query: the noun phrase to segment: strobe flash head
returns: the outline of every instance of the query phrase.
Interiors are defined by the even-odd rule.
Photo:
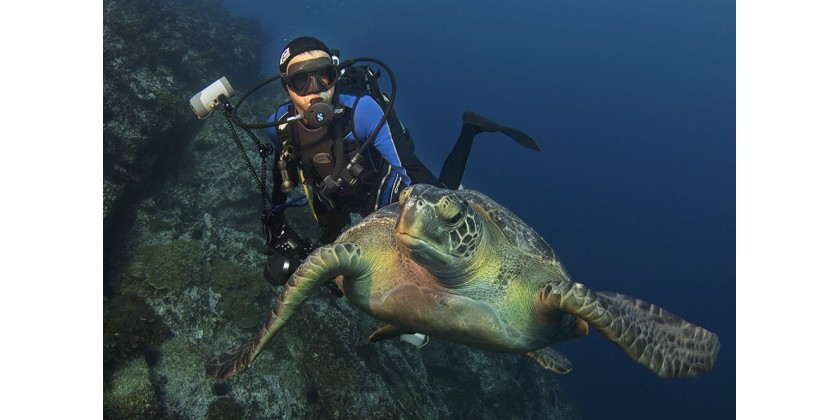
[[[233,95],[234,91],[227,79],[223,76],[193,96],[190,100],[190,106],[199,119],[207,118],[212,112],[214,108],[218,106]]]

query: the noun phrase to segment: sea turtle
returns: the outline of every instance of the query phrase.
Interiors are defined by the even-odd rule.
[[[571,370],[571,363],[549,345],[557,341],[587,334],[589,324],[621,348],[627,355],[663,378],[698,376],[709,371],[718,356],[719,342],[716,335],[652,304],[622,294],[595,292],[572,280],[544,239],[508,210],[478,191],[441,189],[419,183],[402,190],[398,202],[382,208],[343,233],[335,243],[322,246],[309,255],[287,283],[266,322],[252,341],[210,359],[205,368],[209,378],[226,379],[250,364],[270,339],[317,288],[338,278],[350,304],[387,324],[369,336],[370,342],[414,332],[477,348],[502,352],[523,353],[549,369],[562,374]]]

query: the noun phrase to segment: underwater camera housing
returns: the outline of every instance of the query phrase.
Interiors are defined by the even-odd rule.
[[[264,276],[273,286],[284,284],[307,256],[315,247],[295,232],[284,217],[282,205],[264,213],[262,217],[264,232],[266,234],[267,244],[270,249],[268,262],[264,270]]]
[[[223,76],[193,96],[190,100],[190,106],[199,119],[204,119],[208,117],[215,108],[233,96],[234,90],[226,78]]]

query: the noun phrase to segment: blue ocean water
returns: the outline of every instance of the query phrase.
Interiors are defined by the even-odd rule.
[[[718,334],[722,343],[718,363],[709,375],[694,379],[664,381],[635,363],[594,331],[587,337],[556,345],[576,366],[564,379],[566,393],[587,419],[718,419],[735,417],[735,1],[678,2],[658,0],[620,1],[450,2],[446,1],[392,2],[380,0],[315,2],[225,1],[232,14],[259,19],[274,40],[264,49],[266,76],[276,73],[276,59],[287,40],[309,34],[342,51],[342,57],[371,56],[386,62],[396,73],[398,84],[396,105],[401,121],[411,130],[420,159],[436,174],[460,131],[462,111],[468,109],[528,132],[544,149],[539,153],[521,148],[500,134],[483,134],[476,138],[463,186],[480,190],[517,213],[547,239],[574,278],[594,290],[622,292],[656,304]]]

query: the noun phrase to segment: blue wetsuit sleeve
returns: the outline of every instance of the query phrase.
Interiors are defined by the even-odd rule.
[[[444,188],[443,184],[431,173],[415,155],[413,141],[407,130],[398,121],[394,113],[382,127],[372,142],[375,149],[379,152],[389,165],[388,170],[384,173],[377,196],[377,206],[381,207],[396,201],[400,190],[406,186],[416,183],[425,183]],[[382,118],[384,111],[374,99],[367,95],[360,98],[354,110],[354,125],[361,141],[365,141]]]
[[[391,127],[387,120],[380,129],[372,143],[373,146],[400,176],[404,184],[408,186],[412,182],[403,164],[397,148],[392,130],[400,130],[402,127]],[[354,112],[354,126],[357,134],[361,137],[360,141],[365,142],[369,137],[376,126],[384,114],[384,110],[369,96],[365,95],[359,99]]]
[[[272,145],[276,150],[280,150],[281,148],[280,140],[278,138],[275,126],[270,126],[263,129],[268,137]],[[287,112],[286,111],[288,104],[283,104],[278,107],[275,112],[269,115],[266,120],[267,123],[272,123],[285,116]]]

